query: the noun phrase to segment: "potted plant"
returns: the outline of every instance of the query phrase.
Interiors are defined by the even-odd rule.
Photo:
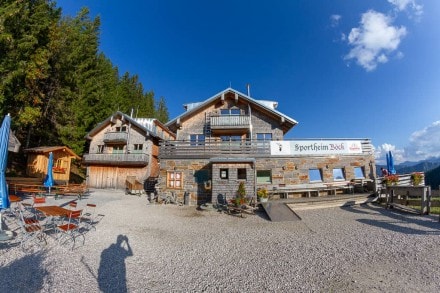
[[[382,183],[387,186],[394,185],[396,185],[399,180],[399,177],[396,175],[386,175],[383,180]]]
[[[418,186],[422,181],[423,177],[423,173],[421,172],[415,172],[411,174],[411,179],[413,186]]]
[[[246,191],[244,182],[240,182],[237,190],[236,197],[231,201],[237,206],[238,206],[246,204]]]
[[[268,192],[266,188],[264,187],[257,189],[257,196],[260,202],[267,202],[268,200]]]

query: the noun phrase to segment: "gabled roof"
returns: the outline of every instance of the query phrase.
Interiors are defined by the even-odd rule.
[[[70,156],[75,158],[76,159],[81,159],[81,157],[80,157],[76,154],[71,149],[66,146],[46,146],[42,147],[28,148],[23,151],[26,153],[42,153],[44,154],[52,152],[60,151],[60,150],[65,152],[69,154]]]
[[[290,123],[291,125],[289,129],[295,126],[298,122],[292,118],[288,116],[283,114],[275,109],[278,103],[265,100],[257,100],[252,98],[247,95],[236,90],[231,88],[227,88],[202,102],[193,103],[184,105],[187,111],[176,117],[165,124],[168,127],[174,124],[178,121],[190,117],[208,105],[212,103],[221,98],[225,94],[230,92],[238,95],[241,99],[246,101],[250,104],[261,108],[276,116],[280,117],[286,123]]]
[[[158,120],[154,118],[133,118],[128,115],[118,111],[112,114],[112,115],[102,122],[100,123],[87,134],[85,138],[90,140],[98,133],[103,129],[113,122],[116,117],[122,120],[130,122],[131,124],[144,131],[145,131],[146,135],[151,135],[151,136],[163,139],[156,131],[155,126],[159,127],[168,133],[170,136],[175,137],[175,134],[168,129],[165,125]]]

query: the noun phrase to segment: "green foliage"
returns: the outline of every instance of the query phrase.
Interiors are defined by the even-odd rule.
[[[438,167],[429,171],[425,172],[425,183],[426,185],[430,185],[432,189],[438,189],[440,185],[440,167]]]
[[[120,77],[118,70],[104,54],[99,52],[100,18],[91,19],[87,8],[82,9],[76,17],[61,18],[61,11],[53,0],[37,0],[27,1],[3,0],[0,5],[0,114],[11,113],[13,120],[13,127],[19,140],[24,142],[24,147],[64,144],[70,147],[80,155],[84,150],[86,133],[118,109],[129,114],[133,108],[134,116],[156,118],[163,122],[168,121],[168,112],[163,98],[156,103],[153,91],[145,92],[138,76],[127,73]]]

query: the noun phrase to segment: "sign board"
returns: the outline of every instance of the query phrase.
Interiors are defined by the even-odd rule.
[[[271,155],[326,155],[349,154],[362,154],[362,146],[361,141],[335,140],[306,140],[302,141],[298,140],[299,141],[271,141],[270,143]]]

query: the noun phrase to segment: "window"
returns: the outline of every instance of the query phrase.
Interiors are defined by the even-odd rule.
[[[242,139],[240,135],[224,135],[226,136],[221,136],[221,140],[224,141],[233,141],[231,142],[236,141],[241,141],[241,139]]]
[[[365,175],[364,168],[362,167],[355,167],[354,170],[355,179],[365,179]]]
[[[345,173],[343,168],[334,168],[333,171],[333,177],[334,181],[338,181],[345,180]]]
[[[126,132],[126,126],[122,126],[120,127],[116,127],[116,132]]]
[[[175,188],[178,189],[182,188],[182,172],[171,171],[173,172],[167,172],[167,187],[171,188]]]
[[[257,133],[257,140],[272,140],[272,133]]]
[[[220,112],[221,115],[241,115],[241,110],[238,108],[232,108],[230,109],[221,109]]]
[[[247,178],[246,173],[246,168],[241,168],[237,169],[237,179],[244,180],[248,179]]]
[[[309,181],[312,182],[322,182],[322,173],[320,169],[309,169]]]
[[[190,137],[190,141],[192,146],[200,145],[204,145],[205,139],[205,135],[201,134],[191,134]]]
[[[133,147],[133,153],[141,153],[143,149],[143,144],[134,144]]]
[[[113,146],[113,153],[115,154],[119,154],[123,153],[124,150],[122,149],[125,147],[121,146]]]
[[[272,183],[271,178],[271,170],[257,170],[257,184],[270,184]]]
[[[228,169],[220,169],[220,178],[223,179],[227,179],[229,178],[228,173]]]
[[[104,153],[104,145],[98,145],[97,148],[97,153]]]

